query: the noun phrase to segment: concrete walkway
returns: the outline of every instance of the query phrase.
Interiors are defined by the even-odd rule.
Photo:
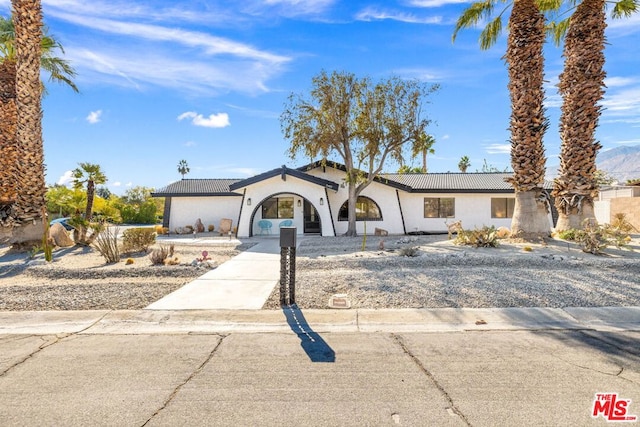
[[[276,285],[279,281],[280,271],[280,255],[279,238],[268,238],[224,263],[218,267],[150,305],[145,309],[154,310],[200,310],[223,309],[261,309]]]

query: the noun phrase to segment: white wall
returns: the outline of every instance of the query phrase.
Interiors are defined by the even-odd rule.
[[[375,182],[366,187],[360,195],[368,197],[377,203],[380,209],[382,216],[382,221],[366,221],[367,234],[373,234],[376,227],[385,230],[392,234],[404,234],[398,201],[395,188]],[[344,234],[348,228],[348,221],[338,221],[338,215],[340,208],[348,199],[348,189],[346,185],[344,188],[340,186],[338,192],[328,191],[332,214],[336,230],[336,235]],[[321,167],[307,172],[309,174],[341,184],[346,175],[345,172],[335,169],[331,167],[327,167],[324,173]],[[365,222],[357,220],[356,225],[357,232],[361,234],[364,233]]]
[[[325,200],[324,206],[319,204],[320,198],[326,198],[324,187],[316,184],[287,175],[284,181],[279,175],[246,187],[245,201],[238,230],[238,237],[249,237],[251,215],[255,211],[252,234],[257,235],[261,233],[257,223],[261,218],[261,202],[271,197],[294,196],[294,224],[299,234],[303,234],[303,207],[297,207],[297,201],[305,198],[314,205],[320,217],[323,236],[333,236],[328,206]],[[283,220],[269,220],[273,223],[272,234],[278,233],[278,225]],[[246,205],[250,197],[251,205]],[[334,192],[329,189],[329,193]]]
[[[610,223],[611,213],[610,214],[611,208],[611,203],[610,199],[606,199],[608,200],[594,201],[594,212],[596,219],[599,224],[606,224]]]
[[[507,194],[480,194],[412,193],[400,192],[401,201],[407,232],[421,231],[430,232],[447,232],[445,220],[449,223],[460,220],[464,229],[482,228],[484,226],[506,227],[511,228],[511,218],[491,218],[491,198],[514,197]],[[455,218],[424,218],[424,197],[443,198],[455,198]]]
[[[221,218],[233,219],[233,226],[236,226],[242,196],[220,196],[218,197],[173,197],[171,201],[171,209],[169,227],[172,234],[177,227],[184,227],[188,225],[194,226],[199,217],[207,230],[208,224],[213,224],[218,231]]]

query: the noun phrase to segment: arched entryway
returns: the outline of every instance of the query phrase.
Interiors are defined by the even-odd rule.
[[[290,224],[298,228],[298,233],[311,234],[322,234],[322,222],[317,209],[308,199],[298,193],[286,192],[278,192],[270,195],[261,200],[252,210],[249,225],[249,236],[260,235],[277,235],[281,224]],[[260,227],[261,224],[269,226],[266,228]]]

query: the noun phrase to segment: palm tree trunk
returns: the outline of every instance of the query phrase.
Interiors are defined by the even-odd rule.
[[[550,232],[550,224],[548,220],[548,206],[543,195],[543,186],[546,162],[543,144],[543,136],[549,124],[543,107],[544,95],[543,83],[544,75],[543,47],[545,38],[544,18],[533,0],[515,0],[509,23],[509,32],[506,56],[509,74],[509,89],[512,109],[510,125],[511,141],[511,164],[515,174],[509,180],[513,186],[516,194],[514,213],[511,227],[512,236],[529,239],[548,236]]]
[[[598,192],[596,172],[596,155],[601,146],[595,139],[595,133],[601,112],[601,108],[598,104],[604,94],[604,79],[606,74],[603,68],[605,63],[604,52],[606,17],[604,7],[604,0],[583,0],[572,15],[564,46],[565,63],[563,72],[560,76],[559,88],[563,101],[560,123],[561,147],[559,176],[555,181],[553,194],[559,215],[556,230],[561,231],[573,228],[581,229],[586,218],[594,218],[593,204]]]
[[[6,59],[0,65],[0,185],[0,232],[5,238],[10,237],[12,227],[15,221],[13,210],[13,206],[17,198],[17,181],[18,177],[17,166],[16,119],[15,81],[16,65],[13,61]]]
[[[18,165],[19,189],[14,209],[18,228],[14,229],[12,240],[13,244],[24,244],[31,241],[40,241],[44,232],[42,213],[46,204],[45,199],[46,187],[44,175],[44,162],[42,132],[41,86],[40,71],[42,24],[41,0],[12,0],[15,32],[16,68],[16,96],[17,128],[16,137],[18,149],[18,156],[21,161]]]

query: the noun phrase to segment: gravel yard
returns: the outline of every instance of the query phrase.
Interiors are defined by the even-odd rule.
[[[640,236],[635,235],[630,250],[607,249],[605,256],[597,256],[583,253],[575,245],[556,240],[535,244],[504,242],[497,248],[478,248],[456,246],[444,235],[434,236],[390,236],[383,238],[369,236],[365,251],[361,250],[362,238],[330,237],[300,237],[296,267],[296,301],[301,308],[328,308],[329,299],[336,294],[346,294],[352,308],[522,307],[613,306],[640,306]],[[107,265],[97,251],[87,248],[60,249],[54,255],[55,262],[30,261],[27,254],[9,254],[6,248],[0,248],[0,311],[42,310],[141,309],[206,272],[207,268],[188,265],[152,266],[146,254],[135,255],[133,264],[126,266],[124,257],[120,263]],[[241,242],[218,245],[176,245],[176,254],[183,264],[189,264],[206,249],[215,265],[219,265],[259,241],[254,238]],[[278,309],[278,286],[263,308]],[[415,248],[417,256],[411,257],[400,255],[406,248]],[[532,251],[522,250],[527,245]]]

